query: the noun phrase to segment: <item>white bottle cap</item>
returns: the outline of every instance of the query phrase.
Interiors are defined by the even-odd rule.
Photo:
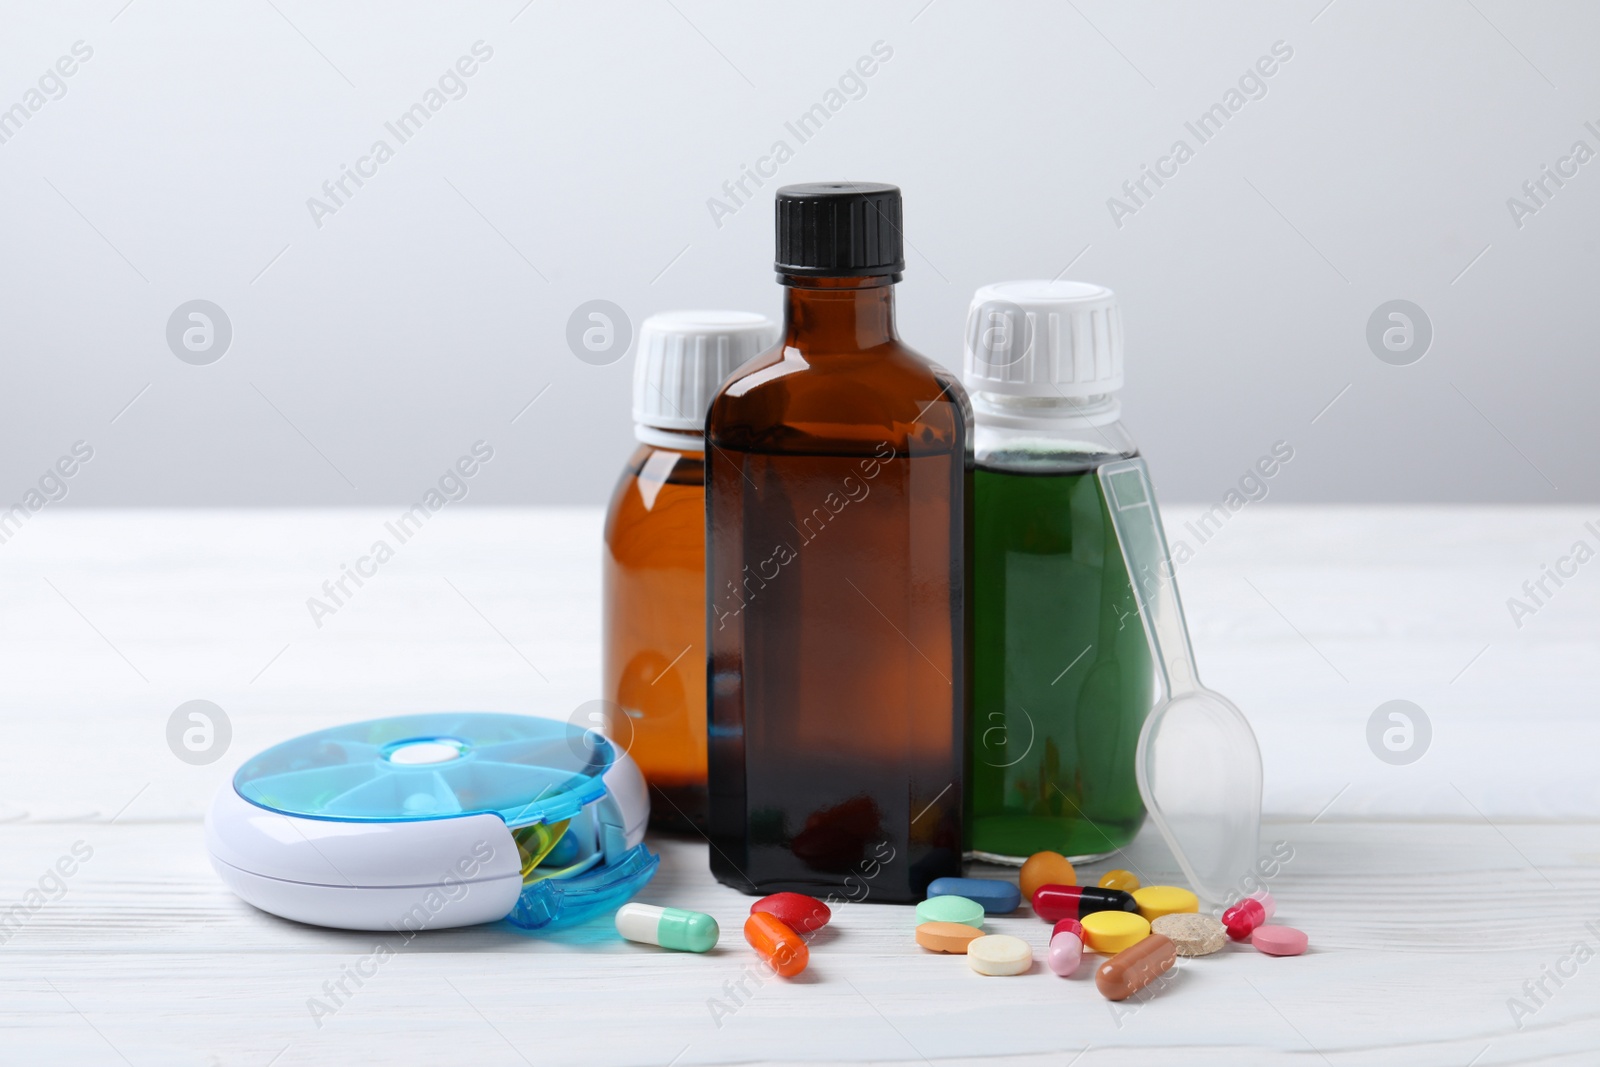
[[[1113,393],[1123,386],[1123,330],[1116,295],[1106,287],[1083,282],[1026,280],[992,284],[978,288],[972,300],[966,325],[964,381],[968,391],[1028,397],[1079,398]]]
[[[682,432],[702,432],[707,408],[723,382],[741,365],[777,342],[777,326],[763,314],[736,311],[674,311],[652,315],[641,325],[633,384],[633,418],[640,426]]]

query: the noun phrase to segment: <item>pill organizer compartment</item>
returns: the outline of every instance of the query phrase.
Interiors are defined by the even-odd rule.
[[[480,712],[450,712],[385,718],[330,728],[281,743],[248,760],[215,797],[205,824],[211,863],[225,883],[246,901],[270,913],[316,925],[350,929],[416,931],[507,919],[523,929],[547,929],[570,925],[620,905],[648,882],[660,861],[641,844],[649,807],[644,782],[629,757],[599,734],[554,720]]]

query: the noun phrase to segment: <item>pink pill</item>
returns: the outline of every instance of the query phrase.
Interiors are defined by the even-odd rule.
[[[1047,963],[1051,971],[1060,977],[1067,977],[1073,974],[1081,963],[1083,948],[1083,944],[1078,935],[1070,931],[1065,930],[1053,935],[1050,941],[1047,959]]]
[[[1308,945],[1308,937],[1304,932],[1290,927],[1273,925],[1263,925],[1254,930],[1251,936],[1251,941],[1254,947],[1264,953],[1276,956],[1292,956],[1304,953]]]
[[[1075,935],[1081,942],[1084,936],[1083,926],[1076,918],[1063,918],[1055,923],[1052,929],[1052,940],[1058,933],[1069,932]]]

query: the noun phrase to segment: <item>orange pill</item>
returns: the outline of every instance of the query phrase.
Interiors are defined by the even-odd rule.
[[[1096,987],[1108,1000],[1119,1001],[1146,987],[1174,966],[1177,955],[1175,943],[1161,934],[1152,934],[1130,947],[1121,951],[1100,966],[1096,973]]]
[[[1075,869],[1066,856],[1050,851],[1044,851],[1033,854],[1025,861],[1019,872],[1019,882],[1023,898],[1031,901],[1034,893],[1040,886],[1047,885],[1073,886],[1078,884]]]
[[[932,921],[919,924],[915,931],[915,939],[918,945],[931,951],[944,953],[965,954],[971,941],[985,935],[983,930],[964,923]]]
[[[747,941],[779,976],[793,977],[803,972],[808,963],[809,953],[804,940],[791,928],[770,913],[758,912],[750,915],[744,925],[744,934]]]

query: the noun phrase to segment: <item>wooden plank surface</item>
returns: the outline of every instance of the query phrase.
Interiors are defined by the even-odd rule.
[[[1589,1063],[1600,1042],[1600,964],[1587,962],[1536,1005],[1521,986],[1552,972],[1578,942],[1600,949],[1594,827],[1322,822],[1268,825],[1268,840],[1289,842],[1294,856],[1273,884],[1283,919],[1309,931],[1314,950],[1299,959],[1272,959],[1243,946],[1188,963],[1155,998],[1113,1007],[1094,991],[1088,967],[1064,981],[1041,967],[1048,926],[1023,911],[988,924],[1031,941],[1041,962],[1018,979],[981,979],[958,957],[930,957],[912,943],[909,907],[842,905],[832,926],[812,942],[812,967],[798,980],[765,979],[738,933],[749,899],[709,882],[703,843],[657,840],[664,867],[640,899],[709,911],[724,928],[723,944],[707,957],[668,953],[622,943],[604,921],[542,939],[500,924],[413,938],[325,931],[278,920],[237,901],[213,877],[192,824],[22,825],[7,829],[4,899],[17,901],[76,840],[94,849],[62,894],[27,919],[4,946],[0,1059],[8,1063],[259,1064],[442,1062],[624,1064],[883,1061],[1066,1063],[1088,1047],[1079,1063],[1326,1062],[1341,1064]],[[1172,876],[1160,843],[1147,833],[1120,859],[1158,879]],[[1509,999],[1522,999],[1533,1012],[1514,1020]]]
[[[911,943],[909,908],[851,904],[813,944],[813,968],[798,982],[761,981],[737,930],[749,901],[710,882],[701,841],[660,838],[663,869],[641,899],[709,910],[724,924],[724,944],[709,957],[676,956],[620,943],[604,922],[545,939],[494,926],[391,941],[374,961],[378,937],[302,927],[255,912],[225,891],[206,864],[198,823],[211,793],[244,757],[275,741],[334,722],[404,711],[467,706],[568,717],[598,694],[597,511],[443,511],[319,628],[304,604],[382,534],[387,512],[42,512],[0,549],[0,727],[0,916],[13,909],[0,946],[0,1062],[102,1064],[940,1062],[1409,1064],[1593,1063],[1600,1033],[1600,889],[1600,797],[1597,787],[1600,573],[1579,572],[1516,628],[1504,602],[1584,533],[1584,509],[1255,509],[1240,512],[1179,571],[1204,676],[1249,713],[1263,744],[1269,822],[1263,839],[1295,851],[1273,884],[1285,919],[1309,931],[1314,948],[1305,958],[1275,961],[1241,948],[1186,965],[1168,987],[1132,1011],[1109,1009],[1086,976],[980,979],[959,959],[927,957]],[[1367,748],[1366,720],[1382,701],[1415,700],[1434,725],[1428,754],[1405,767],[1383,763]],[[229,752],[207,767],[183,764],[166,747],[167,717],[189,699],[217,701],[232,722]],[[1160,881],[1177,877],[1149,828],[1118,862]],[[1043,947],[1046,927],[1024,912],[991,923]],[[1195,513],[1169,508],[1169,533]]]

